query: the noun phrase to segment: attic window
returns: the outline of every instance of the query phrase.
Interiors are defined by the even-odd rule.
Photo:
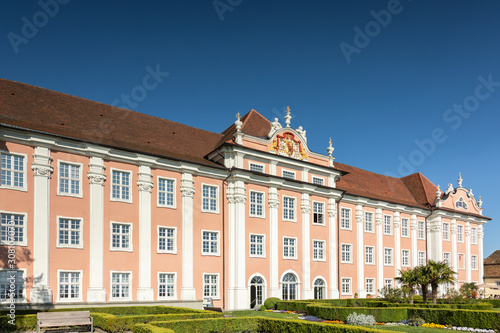
[[[463,197],[460,197],[458,201],[455,204],[455,205],[457,209],[460,208],[464,208],[462,209],[467,210],[467,205],[464,200]]]

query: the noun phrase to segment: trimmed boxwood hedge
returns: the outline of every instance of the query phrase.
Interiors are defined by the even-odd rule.
[[[9,321],[12,319],[5,314],[0,316],[0,331],[27,331],[36,329],[37,321],[36,314],[24,315],[17,315],[16,311],[15,321],[14,319],[15,325],[10,324]]]
[[[119,315],[136,315],[159,314],[193,313],[206,313],[206,310],[200,310],[187,308],[158,305],[159,306],[130,306],[94,307],[72,308],[63,308],[42,310],[36,309],[16,309],[16,319],[18,315],[35,314],[39,312],[68,311],[88,311],[98,313],[105,313]],[[9,313],[8,310],[0,311],[0,316]]]
[[[482,299],[481,302],[486,302],[492,304],[493,304],[494,308],[500,308],[500,299]]]
[[[159,327],[171,329],[176,333],[207,332],[235,332],[254,331],[258,331],[259,322],[255,319],[259,317],[240,317],[236,318],[231,318],[200,319],[195,319],[187,321],[182,320],[176,321],[160,321],[152,322],[149,324]]]
[[[448,325],[486,329],[493,329],[500,330],[500,311],[484,311],[472,310],[450,309],[436,309],[414,308],[407,308],[409,317],[420,317],[428,322],[438,323],[444,325]]]
[[[133,332],[136,333],[175,333],[173,330],[156,326],[149,324],[135,324]]]
[[[351,307],[333,307],[326,304],[311,305],[311,304],[306,307],[306,311],[308,315],[312,315],[329,320],[338,320],[345,321],[348,315],[354,312],[361,314],[374,315],[376,322],[395,322],[407,319],[407,308],[403,308],[395,307],[391,308],[387,307],[372,308],[366,307],[359,307],[355,308]]]
[[[481,310],[489,310],[493,309],[493,304],[488,303],[466,304],[425,304],[419,303],[415,304],[401,303],[393,303],[382,301],[371,301],[367,303],[367,307],[411,307],[434,308],[447,308],[458,309]]]

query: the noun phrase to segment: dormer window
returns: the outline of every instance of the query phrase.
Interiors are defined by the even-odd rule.
[[[464,208],[462,209],[467,210],[467,203],[465,203],[465,202],[463,198],[464,197],[460,197],[458,201],[455,204],[455,205],[457,209],[460,208]]]

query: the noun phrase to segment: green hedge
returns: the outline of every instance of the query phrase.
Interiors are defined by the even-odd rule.
[[[413,308],[407,308],[409,317],[420,317],[426,321],[445,325],[449,325],[467,327],[487,329],[493,329],[500,330],[500,311],[484,311],[472,310],[450,309],[435,309]]]
[[[481,310],[489,310],[493,309],[493,304],[488,303],[466,304],[425,304],[419,303],[415,304],[401,303],[393,303],[382,301],[371,301],[366,303],[368,307],[410,307],[433,308],[445,308],[458,309]]]
[[[393,331],[356,326],[335,324],[336,325],[325,323],[313,322],[302,320],[290,320],[267,318],[259,318],[259,328],[261,332],[282,332],[305,333],[318,333],[316,332],[325,333],[367,333],[371,332],[376,333],[388,333]]]
[[[182,320],[176,321],[161,321],[151,322],[150,324],[158,327],[171,329],[176,333],[208,332],[235,332],[254,331],[258,331],[259,322],[255,319],[259,317],[240,317],[238,318],[225,318],[203,319],[195,319],[187,321]]]
[[[311,305],[311,304],[306,307],[306,311],[308,315],[312,315],[329,320],[338,320],[345,321],[348,315],[354,312],[361,314],[374,315],[376,322],[395,322],[407,319],[407,308],[399,307],[381,307],[377,308],[371,307],[360,307],[356,308],[350,307],[335,307],[325,304]]]
[[[27,331],[31,330],[36,329],[37,319],[35,314],[27,315],[17,315],[17,310],[14,322],[16,325],[13,325],[8,322],[12,319],[5,314],[0,316],[0,331],[17,331],[15,332],[23,331]]]
[[[331,306],[338,307],[367,307],[372,300],[370,299],[361,299],[322,299],[320,300],[316,299],[304,300],[284,301],[279,301],[277,304],[277,310],[300,311],[306,311],[307,305],[322,304],[327,304]]]
[[[325,304],[323,303],[319,303],[315,302],[315,303],[308,301],[279,301],[281,302],[277,302],[276,307],[278,310],[295,311],[306,311],[306,307],[309,305],[314,305]]]
[[[136,333],[175,333],[173,330],[166,328],[159,327],[149,324],[136,324],[134,327],[133,332]]]
[[[121,307],[117,306],[111,307],[97,307],[75,308],[63,308],[43,310],[35,309],[16,309],[16,319],[18,315],[35,314],[39,312],[68,311],[88,311],[96,313],[105,313],[117,315],[137,315],[160,314],[194,313],[206,313],[206,310],[189,309],[191,308],[173,307],[160,305],[158,306],[127,306]],[[8,314],[8,310],[0,311],[0,316]]]
[[[491,304],[495,307],[493,308],[500,308],[500,299],[482,299],[481,302],[486,302]]]

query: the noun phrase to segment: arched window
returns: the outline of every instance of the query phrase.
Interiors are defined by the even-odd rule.
[[[251,279],[250,284],[250,307],[253,308],[258,307],[263,304],[263,294],[264,282],[261,276],[255,276]]]
[[[326,295],[325,287],[326,285],[324,280],[320,278],[319,278],[315,280],[314,285],[314,299],[325,299],[325,293]]]
[[[296,276],[295,275],[291,273],[287,273],[283,278],[282,285],[282,299],[285,300],[296,300],[297,298],[297,285],[298,285]]]
[[[462,208],[466,210],[467,210],[467,203],[464,201],[463,197],[460,197],[458,201],[455,204],[456,208]]]

